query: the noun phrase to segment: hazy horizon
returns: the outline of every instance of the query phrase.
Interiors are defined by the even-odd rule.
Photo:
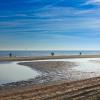
[[[79,50],[80,49],[74,50],[67,50],[61,49],[63,50],[59,49],[56,50],[54,49],[51,50],[49,49],[50,50],[46,49],[35,50],[29,49],[31,50],[21,49],[9,49],[3,50],[1,49],[0,51],[96,51],[100,51],[99,49],[97,50],[93,49],[95,50],[87,50],[89,49],[85,50],[84,49],[82,50],[81,49]]]
[[[100,39],[100,0],[19,0],[0,0],[0,50],[100,50],[100,45],[99,47]]]

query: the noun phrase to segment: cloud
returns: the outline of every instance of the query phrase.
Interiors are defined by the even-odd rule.
[[[89,0],[82,5],[100,5],[100,0]]]
[[[77,15],[81,15],[86,14],[84,15],[88,14],[92,14],[96,12],[97,11],[93,9],[90,9],[86,10],[80,10],[74,13]]]
[[[38,11],[36,11],[38,12],[34,14],[34,16],[39,17],[54,17],[52,18],[57,17],[62,17],[69,16],[73,16],[74,13],[76,9],[75,9],[71,7],[47,7],[43,8]]]
[[[92,9],[80,10],[76,12],[75,11],[75,15],[78,17],[85,18],[95,18],[96,19],[100,17],[99,11],[100,13],[100,8],[94,8],[96,9]]]

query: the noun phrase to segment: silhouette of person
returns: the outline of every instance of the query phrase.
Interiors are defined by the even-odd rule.
[[[80,54],[81,55],[82,55],[81,51]]]
[[[54,56],[54,52],[51,52],[51,55]]]
[[[12,57],[12,53],[9,53],[9,57]]]

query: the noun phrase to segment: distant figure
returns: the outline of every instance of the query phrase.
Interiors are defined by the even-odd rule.
[[[54,56],[54,52],[51,52],[51,56]]]
[[[80,54],[81,55],[82,55],[81,51]]]
[[[12,53],[9,53],[9,57],[12,57]]]

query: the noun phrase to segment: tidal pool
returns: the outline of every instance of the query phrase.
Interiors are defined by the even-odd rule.
[[[100,76],[100,58],[75,58],[71,59],[58,59],[44,60],[45,61],[62,61],[75,62],[76,64],[76,65],[66,70],[66,66],[65,68],[61,66],[63,68],[59,70],[59,69],[55,71],[54,70],[52,75],[52,72],[49,76],[51,75],[51,77],[54,73],[53,80],[61,80],[59,79],[63,80],[62,79],[69,81],[80,80],[89,78],[96,77]]]
[[[0,84],[4,84],[14,82],[25,80],[26,80],[37,77],[39,75],[41,74],[35,70],[32,69],[28,67],[16,64],[18,63],[16,62],[0,62]]]
[[[44,60],[44,61],[69,61],[69,62],[74,62],[77,63],[77,66],[74,66],[73,68],[70,69],[75,70],[75,71],[80,71],[80,72],[94,72],[97,73],[98,72],[100,74],[100,63],[97,63],[97,62],[100,62],[100,58],[73,58],[73,59],[51,59],[51,60]],[[96,62],[96,61],[98,61]]]
[[[58,59],[44,60],[40,60],[32,61],[34,63],[35,62],[44,61],[42,62],[47,61],[63,61],[74,62],[78,65],[76,65],[68,69],[65,68],[68,66],[62,67],[63,66],[59,66],[63,68],[58,69],[60,68],[50,70],[48,73],[45,73],[40,70],[39,72],[36,68],[32,67],[32,70],[30,67],[17,64],[18,63],[20,62],[0,62],[0,84],[4,84],[14,82],[21,81],[25,80],[34,79],[33,83],[34,81],[37,85],[37,83],[41,83],[54,81],[61,80],[66,80],[70,81],[83,79],[99,76],[100,76],[100,58],[77,58],[79,59],[73,58],[75,59]],[[39,77],[41,78],[38,78],[36,81],[36,77]],[[28,61],[28,62],[32,62],[30,61]],[[97,60],[98,62],[98,63],[96,62]]]

